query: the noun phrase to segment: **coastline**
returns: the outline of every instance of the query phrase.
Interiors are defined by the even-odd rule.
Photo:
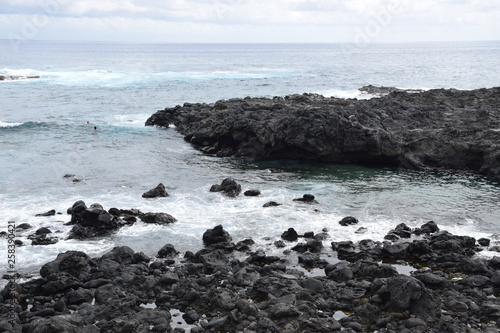
[[[500,326],[500,257],[478,258],[477,254],[489,246],[490,240],[450,234],[430,222],[416,229],[400,224],[387,234],[384,241],[366,239],[356,243],[349,240],[333,241],[327,230],[314,230],[298,235],[289,229],[273,245],[283,254],[269,256],[250,239],[233,239],[221,226],[207,231],[203,236],[204,248],[196,252],[177,253],[176,244],[167,244],[153,257],[124,246],[117,247],[102,256],[93,258],[78,250],[61,253],[56,260],[45,264],[40,271],[41,277],[21,284],[11,283],[0,292],[4,307],[12,301],[16,303],[14,328],[0,321],[0,328],[8,331],[53,332],[54,327],[63,332],[177,331],[286,332],[374,331],[389,332],[496,332]],[[286,149],[275,136],[270,150],[261,139],[268,134],[265,124],[286,123],[288,118],[255,120],[256,105],[269,106],[270,99],[247,98],[204,104],[187,104],[159,113],[164,126],[174,125],[193,144],[207,154],[262,159],[286,156]],[[355,154],[308,151],[299,149],[292,150],[292,157],[316,160],[351,162],[365,154],[369,163],[397,163],[403,167],[428,170],[444,167],[419,155],[405,155],[406,161],[387,153],[388,147],[397,143],[396,139],[368,126],[366,106],[378,108],[380,101],[358,104],[353,100],[327,99],[317,95],[295,95],[271,100],[278,113],[288,102],[303,114],[323,102],[359,110],[339,120],[344,134],[343,145],[358,134]],[[468,118],[462,119],[458,130],[444,135],[439,123],[423,121],[430,128],[413,128],[406,134],[413,144],[422,141],[422,132],[455,145],[463,144],[481,148],[480,154],[473,149],[468,162],[451,168],[462,169],[495,174],[496,163],[479,166],[472,162],[478,155],[487,156],[482,162],[495,162],[495,155],[486,145],[486,141],[498,142],[496,132],[484,128],[497,121],[498,105],[486,104],[490,122],[469,128]],[[175,218],[166,214],[153,216],[132,210],[106,210],[97,204],[80,209],[76,203],[69,212],[81,237],[103,237],[137,218],[163,224],[175,223]],[[468,102],[485,91],[473,91],[455,106],[443,105],[438,111],[458,110],[461,118],[465,111],[482,113],[486,108],[470,109]],[[225,121],[236,117],[216,119],[223,113],[229,114],[233,104],[244,109],[243,131],[236,131]],[[382,104],[391,108],[408,104],[407,92],[394,92]],[[291,135],[287,140],[300,138],[292,144],[299,146],[310,140],[309,146],[315,146],[317,137]],[[238,186],[231,184],[225,192],[223,183],[212,187],[230,197],[239,194]],[[440,90],[431,93],[445,96],[443,102],[457,92]],[[314,198],[305,195],[296,201],[314,205]],[[227,130],[242,136],[240,141],[226,138]],[[99,228],[98,233],[88,232],[81,228]],[[442,120],[437,112],[430,121]],[[162,196],[168,196],[160,183]],[[351,218],[341,223],[355,223]],[[419,146],[419,152],[430,146]],[[273,204],[260,209],[273,209]],[[371,141],[375,132],[377,141]],[[422,116],[422,111],[412,114]],[[309,131],[304,125],[300,130]],[[44,236],[42,242],[51,238]]]
[[[92,258],[80,251],[66,251],[40,269],[41,278],[20,284],[10,284],[1,293],[4,308],[12,300],[16,303],[13,327],[2,319],[0,328],[12,332],[118,332],[133,330],[139,332],[303,332],[332,332],[339,331],[362,332],[496,332],[500,323],[500,257],[480,259],[473,256],[490,242],[486,239],[476,240],[472,237],[452,235],[431,221],[414,230],[403,224],[394,227],[383,242],[368,239],[356,244],[350,241],[330,242],[327,230],[298,234],[290,227],[274,245],[284,250],[282,255],[270,256],[260,249],[254,247],[251,239],[234,240],[220,225],[203,233],[204,248],[197,252],[179,253],[172,244],[167,244],[152,258],[125,246],[117,247],[100,257]],[[332,247],[337,258],[324,254],[323,247]]]

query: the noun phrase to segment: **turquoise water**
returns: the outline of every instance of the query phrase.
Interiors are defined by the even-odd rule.
[[[32,224],[33,229],[17,235],[26,245],[17,249],[20,269],[33,270],[62,251],[75,248],[96,256],[116,245],[126,245],[153,256],[165,243],[172,243],[182,251],[200,249],[202,232],[220,223],[238,240],[251,237],[266,251],[277,251],[271,244],[285,230],[292,226],[300,232],[330,230],[331,240],[382,239],[387,232],[403,221],[413,227],[432,220],[451,232],[491,238],[498,231],[499,215],[497,204],[500,188],[486,179],[465,173],[425,173],[393,168],[319,164],[295,161],[270,161],[256,163],[205,156],[188,145],[175,130],[145,127],[143,122],[156,110],[188,102],[208,102],[235,97],[284,95],[294,93],[312,92],[341,97],[368,97],[356,89],[368,84],[414,88],[452,87],[466,89],[497,86],[500,79],[500,42],[473,43],[374,45],[359,49],[339,44],[283,44],[199,45],[98,43],[27,42],[16,53],[7,41],[0,41],[0,75],[35,75],[41,78],[0,82],[0,219],[7,231],[7,221]],[[179,219],[176,224],[165,227],[137,224],[122,229],[111,238],[81,242],[64,240],[70,228],[62,224],[70,219],[66,214],[41,219],[33,215],[53,209],[63,212],[80,198],[89,204],[99,202],[107,209],[114,207],[167,212]],[[228,199],[208,191],[210,186],[229,176],[235,178],[246,189],[255,188],[262,191],[261,197]],[[43,225],[57,233],[61,240],[51,246],[31,246],[27,236]],[[172,196],[156,200],[144,200],[140,194],[162,182]],[[314,194],[321,205],[312,207],[291,201],[305,193]],[[347,214],[357,217],[361,225],[345,228],[336,223]],[[280,207],[265,209],[261,206],[271,200],[283,203]],[[64,174],[74,174],[80,183],[64,178]],[[361,235],[354,232],[361,226],[369,231]],[[93,126],[97,126],[99,132],[92,134]]]

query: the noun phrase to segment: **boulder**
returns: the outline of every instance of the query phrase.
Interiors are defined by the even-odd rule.
[[[244,195],[247,196],[258,196],[262,193],[258,190],[248,190],[244,192]]]
[[[314,204],[318,204],[318,203],[315,199],[314,195],[308,194],[304,194],[302,198],[297,198],[292,200],[295,201],[307,203]]]
[[[169,224],[173,223],[177,221],[174,217],[166,213],[153,213],[149,212],[151,213],[147,213],[139,215],[139,218],[145,223],[165,224]]]
[[[34,216],[38,217],[42,217],[53,216],[57,213],[56,212],[55,210],[50,210],[44,213],[37,214]]]
[[[149,198],[164,197],[168,197],[169,195],[166,190],[164,185],[161,183],[159,183],[155,188],[150,190],[146,192],[141,196],[144,198]]]
[[[205,246],[207,246],[219,243],[228,243],[232,241],[232,237],[230,236],[228,232],[223,229],[222,225],[217,225],[212,229],[208,229],[204,232],[203,237],[203,242]]]
[[[346,226],[356,224],[360,222],[356,219],[357,218],[351,216],[346,216],[348,217],[345,217],[338,223],[342,226]]]
[[[239,195],[241,191],[241,187],[236,181],[231,178],[225,178],[220,185],[214,185],[210,188],[210,192],[222,192],[229,197],[235,197]]]

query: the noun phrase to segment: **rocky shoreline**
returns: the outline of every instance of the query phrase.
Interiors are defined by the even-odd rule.
[[[391,92],[383,97],[365,100],[330,98],[314,94],[292,95],[284,97],[264,98],[238,98],[218,101],[212,104],[200,103],[190,103],[158,111],[147,120],[146,125],[167,127],[173,124],[186,140],[206,153],[222,157],[232,156],[259,159],[300,159],[339,163],[385,164],[420,170],[445,169],[474,171],[500,181],[500,87],[467,91],[448,89],[436,89],[422,92],[394,90],[390,87],[366,87],[371,91]]]
[[[402,223],[389,232],[383,241],[365,240],[355,243],[350,241],[330,242],[327,230],[299,233],[290,227],[274,245],[283,251],[279,256],[271,256],[255,246],[252,239],[235,240],[219,225],[201,235],[204,246],[200,251],[180,254],[172,244],[165,244],[153,258],[124,246],[118,247],[98,258],[91,258],[81,251],[69,251],[59,254],[55,260],[42,266],[39,278],[20,284],[12,282],[0,292],[2,313],[8,313],[9,304],[15,304],[15,316],[10,323],[5,316],[0,322],[0,332],[54,333],[59,332],[314,332],[497,332],[500,327],[500,256],[482,260],[476,254],[489,244],[489,240],[455,235],[440,230],[437,224],[431,221],[414,230]],[[351,216],[337,222],[342,225],[354,224],[358,221]]]

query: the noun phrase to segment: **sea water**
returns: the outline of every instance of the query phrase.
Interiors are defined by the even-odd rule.
[[[234,97],[261,96],[269,97],[308,92],[340,97],[370,98],[357,89],[368,84],[409,88],[448,88],[469,89],[498,86],[500,78],[500,42],[462,43],[379,44],[359,48],[341,44],[162,44],[119,43],[25,42],[14,48],[9,41],[0,41],[0,76],[21,76],[18,80],[0,80],[0,231],[7,231],[8,221],[31,224],[32,229],[15,232],[24,245],[16,248],[16,270],[35,273],[41,265],[67,250],[81,250],[95,257],[121,244],[153,257],[164,244],[171,243],[180,251],[197,251],[202,247],[201,236],[205,230],[221,223],[236,241],[252,237],[257,247],[272,253],[280,252],[273,245],[284,230],[293,227],[300,233],[327,230],[330,236],[325,245],[332,241],[369,239],[382,240],[386,233],[401,222],[415,228],[430,220],[452,233],[498,240],[500,187],[487,179],[464,172],[442,172],[428,173],[381,166],[340,165],[292,161],[272,161],[256,162],[206,156],[190,146],[174,128],[145,127],[144,122],[154,111],[186,102],[213,102]],[[123,228],[109,237],[84,241],[66,240],[71,227],[63,225],[71,219],[65,212],[77,200],[101,204],[106,208],[135,208],[145,212],[166,212],[179,220],[166,226],[137,223]],[[229,198],[208,191],[212,184],[219,184],[225,177],[233,177],[244,189],[259,189],[261,196]],[[41,227],[47,227],[61,240],[53,245],[33,246],[27,237]],[[169,198],[143,199],[141,195],[161,182],[168,188]],[[0,241],[0,275],[7,270],[7,240],[3,237]],[[310,205],[291,201],[307,193],[315,195],[319,205]],[[348,214],[360,220],[357,226],[341,227],[337,222]],[[61,213],[50,217],[34,217],[51,209]],[[262,208],[269,200],[283,203],[280,207]],[[356,233],[359,227],[367,228],[365,233]],[[495,255],[493,251],[485,251],[484,255]],[[34,79],[21,79],[28,76],[40,76]]]

